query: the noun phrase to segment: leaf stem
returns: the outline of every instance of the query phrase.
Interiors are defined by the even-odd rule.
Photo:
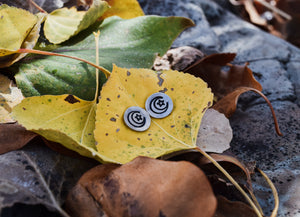
[[[274,208],[270,217],[276,217],[278,212],[279,204],[279,200],[278,193],[273,183],[272,182],[265,173],[258,168],[256,168],[262,175],[265,179],[269,185],[272,191],[274,199]]]
[[[248,88],[252,91],[260,95],[267,103],[271,111],[274,121],[276,133],[280,136],[284,136],[283,135],[280,130],[279,127],[279,125],[276,117],[275,112],[271,103],[268,99],[262,92],[257,90],[258,89],[252,88]]]
[[[29,2],[41,12],[47,14],[49,14],[47,12],[32,0],[29,0]]]
[[[17,53],[29,53],[45,55],[52,56],[56,56],[65,57],[81,61],[86,63],[98,69],[104,73],[106,77],[109,77],[111,73],[106,69],[100,66],[96,65],[95,64],[84,59],[72,56],[56,53],[44,51],[37,50],[31,49],[20,48],[22,49],[17,50]]]
[[[249,203],[257,215],[259,217],[263,217],[262,213],[259,210],[251,199],[247,194],[241,187],[227,171],[214,159],[208,154],[204,151],[197,147],[195,149],[197,150],[214,164],[229,180],[242,194],[246,199]]]
[[[95,38],[96,54],[96,64],[98,67],[99,63],[99,38],[100,32],[99,29],[97,33],[93,32]],[[95,102],[97,99],[99,88],[99,71],[97,67],[96,70],[96,90],[94,100]]]

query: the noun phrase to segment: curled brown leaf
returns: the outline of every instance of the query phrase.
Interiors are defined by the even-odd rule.
[[[201,59],[191,66],[184,70],[186,72],[194,75],[201,78],[208,83],[208,85],[212,90],[214,94],[218,100],[222,98],[239,87],[250,87],[261,91],[262,87],[253,75],[252,71],[247,67],[247,64],[241,66],[229,64],[235,58],[236,54],[232,53],[221,53],[219,54],[213,54]],[[222,66],[223,67],[227,65],[231,68],[227,71],[222,70]]]

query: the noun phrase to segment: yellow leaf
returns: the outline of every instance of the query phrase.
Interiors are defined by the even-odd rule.
[[[46,15],[43,13],[39,13],[35,15],[37,16],[37,21],[36,23],[33,27],[30,32],[26,37],[20,47],[20,48],[33,49],[39,37],[40,28],[42,23],[43,22]],[[0,68],[5,67],[7,67],[18,61],[27,55],[27,53],[16,53],[9,55],[1,57],[0,55]]]
[[[102,17],[105,18],[112,16],[118,16],[124,19],[128,19],[133,18],[144,15],[143,11],[140,6],[137,0],[106,0],[111,7],[106,11]]]
[[[137,156],[141,156],[158,157],[176,151],[184,149],[190,149],[196,147],[196,141],[202,117],[205,111],[211,104],[213,99],[213,95],[207,85],[204,81],[191,75],[176,71],[168,70],[170,71],[157,72],[147,69],[132,69],[128,70],[114,66],[113,71],[106,84],[102,87],[101,98],[97,106],[95,132],[95,139],[97,143],[97,149],[104,161],[111,162],[124,163],[128,162]],[[163,92],[168,95],[172,99],[174,106],[172,113],[164,119],[156,119],[152,118],[150,127],[147,131],[141,132],[133,131],[124,124],[123,115],[127,108],[133,106],[138,106],[145,109],[145,103],[148,97],[157,92]]]
[[[12,81],[6,77],[0,74],[0,123],[16,122],[11,118],[10,114],[12,110],[12,108],[22,101],[23,97],[24,98],[20,90],[12,85]]]
[[[0,57],[15,53],[21,46],[24,40],[30,32],[33,27],[37,21],[37,17],[29,12],[22,9],[19,9],[14,7],[10,7],[6,5],[1,5],[0,8]]]
[[[57,96],[49,95],[40,96],[25,98],[22,102],[13,109],[13,117],[28,130],[34,131],[49,140],[60,143],[66,147],[81,154],[82,155],[100,160],[99,154],[96,152],[95,143],[93,132],[95,124],[95,111],[96,105],[95,101],[86,101],[71,95],[61,95]]]
[[[77,11],[75,7],[70,8],[62,8],[55,10],[48,15],[44,25],[44,30],[46,38],[51,42],[57,44],[61,43],[67,40],[72,36],[76,35],[81,31],[87,28],[92,24],[106,11],[109,6],[105,1],[94,0],[92,5],[88,11]]]

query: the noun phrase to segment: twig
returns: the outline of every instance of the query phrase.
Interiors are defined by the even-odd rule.
[[[47,14],[47,12],[33,1],[34,0],[29,0],[29,2],[41,12]]]
[[[267,8],[278,14],[288,20],[291,20],[292,19],[291,15],[290,15],[285,12],[274,6],[268,2],[264,0],[253,0],[261,4]]]

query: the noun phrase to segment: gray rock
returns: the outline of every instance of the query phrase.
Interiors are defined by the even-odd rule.
[[[275,134],[273,121],[270,110],[262,99],[250,93],[244,94],[239,103],[238,109],[230,121],[233,128],[233,139],[231,143],[231,150],[244,161],[256,161],[258,165],[273,181],[279,193],[280,205],[278,217],[300,217],[299,189],[300,179],[300,127],[299,123],[300,117],[300,50],[287,42],[262,31],[256,27],[242,20],[227,10],[228,0],[162,0],[139,0],[146,14],[155,14],[167,16],[171,15],[188,17],[194,20],[196,26],[183,33],[175,43],[174,47],[189,45],[200,49],[204,52],[236,52],[237,56],[234,62],[236,64],[243,64],[249,61],[249,67],[253,70],[254,74],[263,87],[263,92],[271,100],[278,118],[279,124],[284,136],[280,137]],[[265,182],[258,175],[254,186],[258,197],[267,215],[271,212],[273,199]]]
[[[219,43],[218,39],[215,34],[210,27],[202,9],[199,4],[198,0],[183,0],[179,1],[169,0],[154,0],[150,1],[146,0],[138,0],[143,9],[145,14],[149,15],[172,16],[181,16],[189,18],[193,20],[195,24],[195,27],[189,28],[178,37],[174,42],[173,47],[186,46],[191,46],[202,50],[207,53],[216,52],[219,48]]]
[[[300,107],[300,69],[300,61],[296,62],[290,61],[287,65],[287,70],[289,78],[292,83],[294,87],[294,89],[297,99],[297,103]],[[299,58],[300,60],[300,57]]]

